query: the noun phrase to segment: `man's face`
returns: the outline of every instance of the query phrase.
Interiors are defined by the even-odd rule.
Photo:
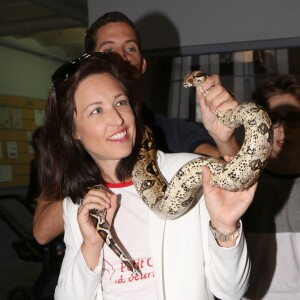
[[[146,60],[142,56],[137,42],[137,38],[134,31],[128,23],[118,22],[116,23],[110,23],[105,25],[98,29],[96,36],[96,45],[94,51],[105,52],[105,53],[114,52],[118,53],[125,61],[127,61],[138,70],[140,75],[144,73],[146,69]]]
[[[271,156],[273,158],[278,158],[295,157],[295,159],[299,158],[300,150],[300,141],[299,137],[300,133],[300,127],[291,127],[286,124],[285,118],[290,114],[299,115],[300,113],[300,105],[299,100],[292,95],[287,93],[288,94],[275,95],[269,98],[268,99],[266,105],[267,112],[271,115],[275,115],[279,116],[280,120],[279,125],[275,128],[273,128],[274,135],[273,142],[273,150]]]

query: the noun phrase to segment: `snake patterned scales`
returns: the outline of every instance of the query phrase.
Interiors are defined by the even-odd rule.
[[[110,231],[110,227],[108,223],[105,218],[106,214],[106,210],[102,211],[103,210],[92,209],[89,213],[98,233],[104,241],[119,258],[127,267],[132,273],[136,275],[140,275],[140,272],[126,255],[118,244],[113,237]],[[111,191],[104,185],[100,184],[87,188],[90,189],[101,189],[107,191],[111,193]]]
[[[209,157],[199,157],[185,164],[173,177],[168,183],[161,174],[156,162],[156,151],[152,135],[149,130],[145,130],[144,138],[138,160],[132,174],[132,180],[139,194],[150,209],[160,217],[167,220],[171,220],[179,217],[188,211],[194,199],[195,195],[201,186],[202,174],[202,166],[207,165],[211,171],[213,184],[222,188],[232,191],[239,191],[248,188],[256,182],[270,155],[272,148],[273,133],[270,120],[267,113],[259,106],[252,102],[245,102],[234,109],[221,112],[216,112],[216,115],[223,124],[230,128],[236,128],[242,125],[244,126],[245,133],[243,145],[237,154],[231,161],[227,163],[221,160]],[[204,82],[207,76],[206,74],[200,71],[194,71],[184,79],[184,87],[197,86]],[[201,90],[204,95],[206,93]]]
[[[156,214],[160,217],[167,220],[175,219],[186,213],[191,206],[197,193],[202,185],[202,166],[207,165],[211,171],[213,184],[222,188],[232,191],[239,191],[248,188],[256,182],[270,155],[272,148],[273,133],[270,120],[263,108],[251,102],[246,102],[239,105],[234,109],[222,112],[216,112],[218,119],[225,125],[230,128],[236,128],[243,125],[245,132],[243,145],[235,157],[228,163],[218,159],[200,156],[190,161],[180,168],[170,181],[171,182],[167,182],[159,170],[157,163],[157,152],[155,145],[153,134],[149,128],[145,127],[142,143],[137,162],[132,173],[132,180],[135,187],[145,204]],[[98,232],[105,242],[120,259],[135,275],[139,275],[140,271],[136,267],[126,256],[123,251],[118,245],[110,233],[109,226],[105,219],[105,211],[90,210],[90,214]],[[184,87],[194,87],[200,85],[205,81],[207,75],[200,71],[194,71],[184,79]],[[98,185],[90,188],[102,189],[109,190],[105,185]],[[205,92],[200,88],[204,96],[211,90]]]

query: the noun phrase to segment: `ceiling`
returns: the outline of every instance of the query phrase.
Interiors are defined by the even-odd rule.
[[[75,57],[84,53],[84,47],[83,42],[88,23],[88,15],[87,0],[0,0],[0,46],[22,51],[56,60],[63,61]]]

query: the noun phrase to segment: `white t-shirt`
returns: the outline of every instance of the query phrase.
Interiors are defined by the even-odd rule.
[[[118,243],[125,251],[126,255],[134,260],[142,274],[137,276],[132,273],[112,250],[105,243],[103,250],[102,285],[104,299],[108,300],[119,299],[132,299],[133,294],[135,299],[156,300],[156,294],[153,265],[150,248],[149,229],[149,209],[138,196],[132,182],[118,184],[107,184],[111,191],[117,195],[121,203],[114,220],[114,231],[113,236],[118,239]]]
[[[119,189],[110,187],[117,194],[122,193],[122,206],[132,199],[134,203],[134,211],[139,209],[139,216],[128,215],[120,228],[117,229],[117,234],[124,247],[133,258],[143,265],[141,268],[144,274],[151,274],[151,263],[148,259],[149,266],[145,264],[146,258],[152,258],[155,277],[143,278],[137,278],[132,286],[135,290],[130,295],[120,289],[125,289],[125,284],[111,296],[117,298],[117,293],[123,293],[118,299],[132,299],[185,300],[214,299],[213,294],[219,298],[226,300],[241,299],[247,287],[247,279],[250,271],[246,245],[242,232],[237,241],[237,245],[230,248],[223,248],[219,246],[213,237],[208,227],[209,217],[203,196],[199,201],[189,212],[177,219],[168,221],[163,220],[150,211],[140,198],[133,200],[138,196],[132,185]],[[82,254],[81,249],[83,238],[77,221],[78,205],[67,198],[63,202],[64,211],[65,233],[64,241],[67,246],[55,294],[55,300],[99,300],[108,299],[107,292],[115,283],[109,282],[110,278],[115,281],[124,273],[123,278],[130,278],[131,274],[122,270],[117,257],[109,258],[109,254],[105,252],[106,265],[105,269],[111,271],[103,271],[103,250],[97,268],[93,271],[89,269]],[[164,177],[169,181],[179,168],[187,162],[197,156],[193,154],[165,154],[158,151],[158,165]],[[135,226],[127,230],[122,230],[133,217]],[[130,234],[130,241],[126,242],[120,230]],[[145,213],[149,212],[142,217],[146,221],[143,226],[136,218]],[[102,273],[106,273],[106,288],[103,287]],[[149,235],[142,240],[142,232]],[[137,253],[141,249],[141,254]],[[155,288],[151,288],[155,283]]]

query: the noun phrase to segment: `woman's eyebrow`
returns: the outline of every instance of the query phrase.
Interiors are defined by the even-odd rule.
[[[98,101],[88,104],[85,108],[84,106],[83,112],[86,112],[88,109],[89,108],[92,106],[96,105],[100,105],[104,102],[100,101]]]

